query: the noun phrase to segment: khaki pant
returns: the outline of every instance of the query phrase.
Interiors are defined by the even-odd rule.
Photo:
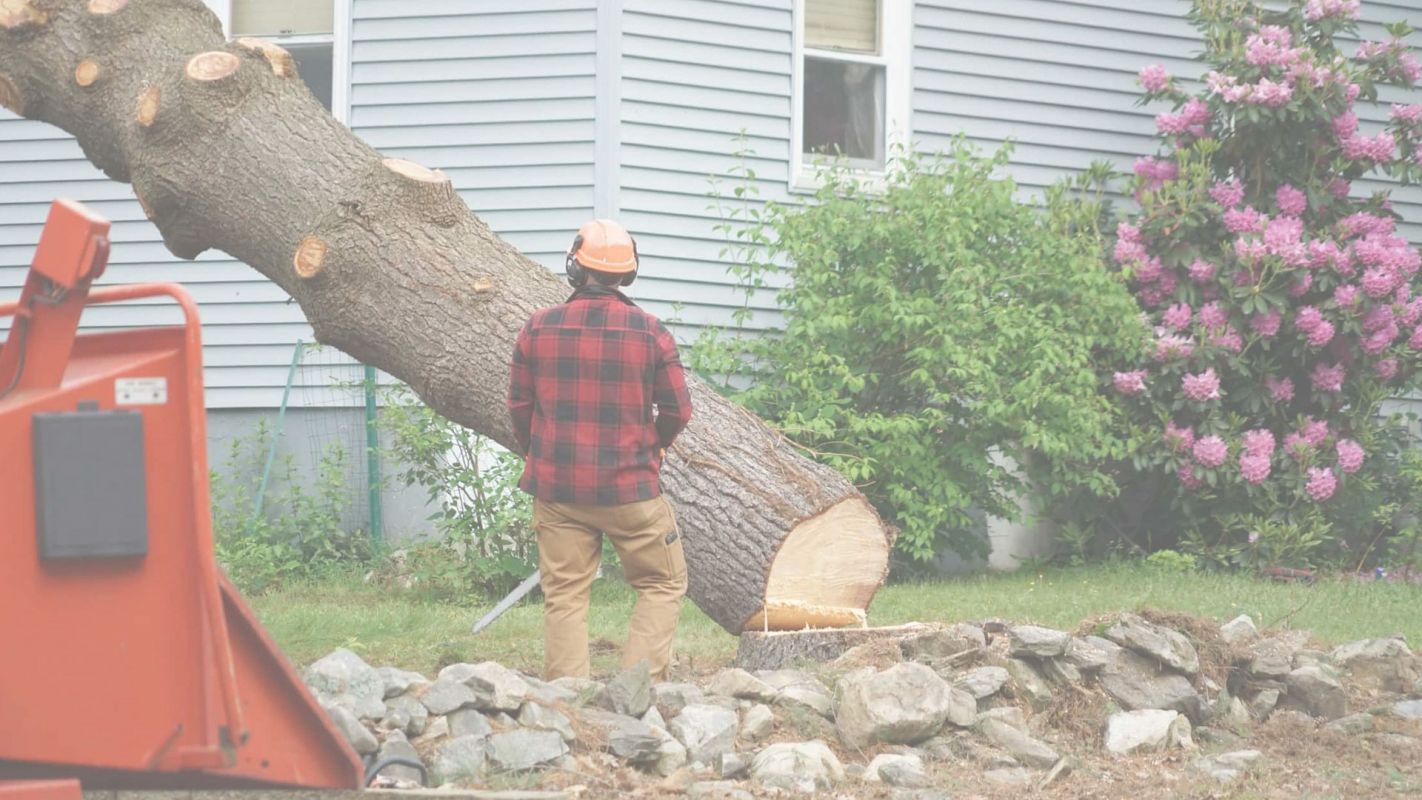
[[[603,534],[607,535],[619,554],[627,581],[638,593],[622,662],[624,667],[648,660],[654,681],[664,679],[670,662],[673,637],[687,583],[686,563],[672,508],[663,496],[646,501],[610,506],[566,504],[534,500],[533,526],[538,536],[542,587],[545,597],[545,678],[552,680],[563,676],[588,677],[590,673],[587,619],[591,586],[601,559]]]

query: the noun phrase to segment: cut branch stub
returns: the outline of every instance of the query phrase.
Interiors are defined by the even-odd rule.
[[[303,239],[296,250],[293,261],[294,270],[299,277],[306,280],[313,278],[320,273],[323,268],[328,246],[322,239],[314,236],[309,236]]]
[[[80,87],[87,88],[91,87],[98,81],[101,71],[97,62],[92,59],[86,58],[79,63],[75,70],[75,81]]]
[[[11,79],[0,73],[0,106],[18,115],[23,116],[25,108],[24,98],[19,89]]]
[[[88,7],[89,13],[96,15],[108,15],[113,14],[125,8],[128,4],[129,0],[89,0]]]
[[[188,63],[186,69],[187,76],[195,81],[206,82],[215,82],[227,78],[236,73],[240,67],[241,61],[236,55],[223,51],[208,51],[194,56]]]
[[[11,29],[19,28],[28,25],[44,25],[48,20],[48,14],[33,4],[32,0],[0,0],[0,28]]]
[[[382,163],[386,168],[407,179],[423,183],[439,183],[448,181],[447,176],[440,170],[432,170],[415,162],[397,158],[383,158]]]
[[[145,128],[152,126],[155,121],[159,111],[161,100],[161,90],[155,86],[149,86],[139,95],[135,118],[138,125]]]
[[[275,75],[284,78],[296,76],[295,60],[287,50],[273,43],[255,38],[245,37],[237,40],[236,44],[246,50],[257,54],[267,61]]]

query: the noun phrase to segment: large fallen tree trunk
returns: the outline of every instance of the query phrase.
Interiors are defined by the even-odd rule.
[[[555,276],[510,247],[469,211],[444,174],[407,161],[383,158],[323,110],[297,77],[289,54],[258,39],[226,43],[217,20],[198,0],[0,0],[0,103],[21,115],[53,124],[75,136],[89,159],[113,179],[129,183],[172,253],[189,259],[212,247],[245,261],[293,295],[321,340],[405,381],[437,412],[509,446],[513,441],[505,408],[508,356],[517,332],[531,311],[563,301],[569,290]],[[892,535],[865,499],[840,475],[799,455],[790,443],[698,381],[694,383],[695,420],[675,446],[662,477],[684,530],[693,600],[729,632],[855,622],[885,577]]]

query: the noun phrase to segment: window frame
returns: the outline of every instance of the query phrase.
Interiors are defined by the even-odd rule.
[[[351,108],[351,86],[352,0],[331,0],[333,7],[333,32],[329,34],[311,34],[287,36],[269,36],[259,37],[278,45],[291,44],[332,44],[332,89],[331,108],[333,116],[343,124],[349,125]],[[224,35],[230,40],[232,36],[232,0],[202,0],[216,14],[222,23]]]
[[[817,49],[806,46],[806,0],[792,0],[792,65],[791,125],[789,189],[796,192],[814,192],[823,185],[822,170],[814,161],[819,157],[805,152],[803,144],[804,133],[805,63],[807,57],[845,62],[868,64],[884,68],[884,138],[886,163],[884,168],[851,167],[861,180],[871,186],[881,183],[896,150],[907,146],[911,137],[912,104],[913,0],[879,0],[879,54],[875,55],[843,51]]]

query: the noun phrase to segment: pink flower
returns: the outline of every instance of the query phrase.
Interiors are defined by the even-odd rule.
[[[1379,360],[1374,366],[1374,371],[1378,378],[1385,382],[1393,380],[1398,374],[1400,365],[1398,359],[1394,358],[1385,358]]]
[[[1354,474],[1361,469],[1364,459],[1364,450],[1356,441],[1345,439],[1339,439],[1335,447],[1340,468],[1345,474]]]
[[[1307,332],[1307,340],[1309,345],[1316,349],[1324,347],[1332,340],[1335,333],[1335,329],[1332,323],[1324,320]]]
[[[1288,184],[1284,184],[1277,189],[1275,197],[1277,206],[1281,213],[1290,216],[1296,217],[1302,214],[1307,208],[1307,197],[1304,192]]]
[[[1206,327],[1211,329],[1224,327],[1228,322],[1228,314],[1221,308],[1217,302],[1210,302],[1201,307],[1198,311],[1198,316],[1200,323]]]
[[[1188,489],[1198,489],[1204,485],[1204,481],[1196,475],[1194,465],[1187,463],[1183,463],[1177,470],[1177,478],[1184,487]]]
[[[1397,279],[1396,273],[1389,269],[1382,267],[1374,267],[1366,270],[1361,281],[1362,290],[1370,297],[1377,298],[1384,297],[1393,292],[1396,287]]]
[[[1388,328],[1372,333],[1365,338],[1360,345],[1362,350],[1369,355],[1379,355],[1389,347],[1399,331],[1395,325]]]
[[[1203,126],[1208,124],[1211,119],[1208,103],[1198,98],[1191,98],[1183,107],[1180,113],[1183,118],[1193,126]]]
[[[1356,20],[1360,15],[1360,0],[1309,0],[1305,12],[1308,20],[1315,22],[1330,17],[1337,17]]]
[[[1226,443],[1218,436],[1212,435],[1198,439],[1192,449],[1192,453],[1197,463],[1208,468],[1218,467],[1224,463],[1228,456],[1228,449]]]
[[[1146,259],[1148,254],[1145,245],[1139,241],[1120,238],[1115,245],[1113,255],[1116,262],[1122,265],[1140,262]]]
[[[1158,257],[1151,257],[1138,264],[1135,274],[1136,279],[1144,283],[1152,283],[1159,279],[1163,273],[1164,267],[1162,263]]]
[[[1190,131],[1192,124],[1182,115],[1167,113],[1159,113],[1155,119],[1158,132],[1163,135],[1181,135]]]
[[[1265,221],[1259,213],[1251,207],[1245,207],[1241,209],[1231,209],[1225,212],[1223,216],[1224,223],[1228,231],[1236,234],[1248,232],[1255,232],[1261,230]]]
[[[1347,85],[1346,94],[1347,101],[1351,103],[1359,97],[1361,93],[1361,86],[1355,83]]]
[[[1327,438],[1329,434],[1329,427],[1327,421],[1315,420],[1310,417],[1305,417],[1305,424],[1300,432],[1303,440],[1311,446],[1316,447],[1320,446]]]
[[[1362,319],[1363,330],[1370,333],[1385,329],[1395,325],[1395,316],[1392,306],[1386,305],[1376,305],[1365,314]]]
[[[1274,337],[1280,329],[1283,315],[1275,309],[1267,312],[1257,313],[1251,318],[1250,323],[1251,330],[1264,337]]]
[[[1116,372],[1113,376],[1114,387],[1120,394],[1128,396],[1142,394],[1145,390],[1144,378],[1146,374],[1142,369],[1128,372]]]
[[[1358,119],[1356,115],[1350,111],[1333,118],[1332,123],[1332,128],[1336,137],[1341,140],[1353,137],[1356,133],[1358,129]]]
[[[1319,503],[1327,501],[1335,492],[1337,485],[1337,480],[1330,469],[1314,467],[1307,470],[1308,481],[1305,488],[1310,498]]]
[[[1264,482],[1270,476],[1271,466],[1269,457],[1256,455],[1245,454],[1240,456],[1239,461],[1240,472],[1245,481],[1251,484],[1257,485]]]
[[[1191,280],[1197,283],[1202,284],[1210,282],[1214,277],[1216,269],[1215,265],[1197,258],[1188,268],[1188,273]]]
[[[1165,69],[1163,65],[1155,64],[1144,67],[1139,74],[1139,81],[1148,92],[1158,92],[1164,89],[1171,82],[1171,76]]]
[[[1172,422],[1166,422],[1164,440],[1171,449],[1178,452],[1191,450],[1195,442],[1195,436],[1192,428],[1186,427],[1178,427]]]
[[[1325,321],[1320,311],[1316,307],[1310,306],[1306,306],[1296,311],[1295,322],[1295,327],[1299,330],[1305,333],[1309,333]]]
[[[1233,208],[1242,202],[1244,195],[1244,189],[1239,179],[1232,179],[1228,181],[1216,183],[1210,190],[1210,196],[1220,205],[1225,208]]]
[[[1123,221],[1118,224],[1117,231],[1117,236],[1118,240],[1130,242],[1141,242],[1141,232],[1139,228],[1127,222]]]
[[[1234,353],[1240,353],[1243,349],[1243,340],[1240,334],[1231,326],[1226,326],[1224,330],[1211,338],[1210,343],[1213,346],[1219,347]]]
[[[1422,316],[1422,297],[1411,301],[1406,304],[1398,318],[1398,320],[1402,325],[1411,326],[1415,325]]]
[[[1310,376],[1311,384],[1316,391],[1327,393],[1338,393],[1342,391],[1342,387],[1345,377],[1345,371],[1342,365],[1329,365],[1321,362],[1316,364]]]
[[[1358,297],[1358,288],[1350,284],[1343,284],[1335,288],[1333,299],[1340,309],[1351,309],[1356,305]]]
[[[1296,281],[1290,290],[1290,295],[1295,298],[1300,298],[1304,296],[1311,287],[1313,280],[1313,275],[1310,273],[1303,273]]]
[[[1266,457],[1272,456],[1276,446],[1276,440],[1273,433],[1265,429],[1255,429],[1245,432],[1243,437],[1244,449],[1247,454]]]
[[[1188,327],[1192,317],[1192,309],[1187,303],[1177,303],[1166,309],[1162,316],[1162,323],[1173,330],[1180,330]]]
[[[1193,353],[1194,343],[1190,338],[1173,335],[1166,335],[1159,338],[1156,343],[1156,347],[1153,357],[1156,362],[1163,362],[1175,359],[1186,359]]]
[[[1211,368],[1200,374],[1187,374],[1182,377],[1182,390],[1186,396],[1197,402],[1204,402],[1214,399],[1218,399],[1220,386],[1218,378],[1213,369]]]
[[[1409,338],[1408,345],[1411,350],[1422,350],[1422,325],[1413,330]]]
[[[1351,183],[1342,179],[1334,179],[1327,188],[1330,194],[1337,199],[1347,199],[1351,190]]]
[[[1302,462],[1312,452],[1312,448],[1303,438],[1298,432],[1291,432],[1285,436],[1283,446],[1284,452],[1296,461]]]
[[[1394,104],[1391,107],[1391,119],[1400,123],[1415,125],[1422,123],[1422,105],[1412,104],[1408,105]]]
[[[1289,378],[1278,379],[1273,377],[1266,377],[1265,384],[1274,402],[1283,403],[1291,401],[1294,396],[1294,386],[1292,380]]]

